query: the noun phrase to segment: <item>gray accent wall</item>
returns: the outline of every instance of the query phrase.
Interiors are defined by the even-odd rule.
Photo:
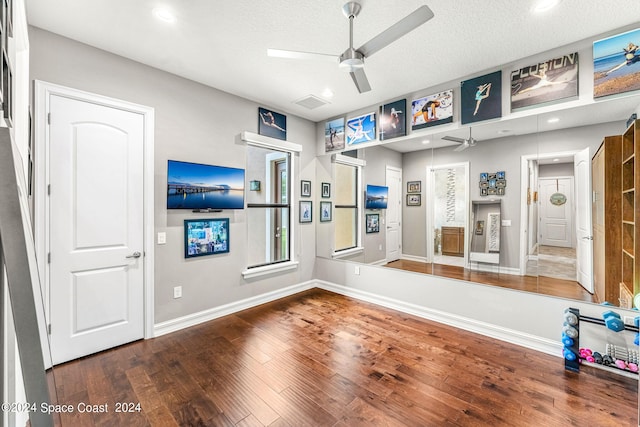
[[[155,322],[159,323],[208,310],[226,304],[280,289],[310,280],[313,274],[315,257],[315,229],[294,224],[296,257],[301,262],[295,271],[245,281],[240,273],[247,267],[247,255],[251,239],[247,234],[246,212],[241,210],[209,214],[195,214],[190,211],[167,211],[166,206],[166,176],[168,159],[245,168],[245,145],[236,142],[236,136],[245,131],[258,132],[258,106],[269,108],[269,104],[259,104],[130,60],[34,27],[30,27],[30,78],[44,81],[152,107],[155,111],[155,188],[154,192],[155,232],[167,232],[167,244],[155,246]],[[230,221],[230,253],[191,259],[184,259],[183,219],[207,217],[228,217]],[[315,180],[316,132],[315,123],[287,114],[287,140],[303,145],[303,152],[296,158],[298,175],[293,185],[297,194],[300,179]],[[183,298],[173,299],[173,286],[183,286]]]

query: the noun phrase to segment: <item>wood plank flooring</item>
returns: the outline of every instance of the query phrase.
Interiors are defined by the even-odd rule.
[[[566,280],[542,276],[522,276],[469,270],[462,267],[439,264],[434,264],[409,260],[398,260],[385,264],[386,267],[427,274],[490,285],[565,298],[573,299],[581,301],[598,303],[596,296],[589,293],[575,281]]]
[[[565,426],[569,425],[632,426],[638,423],[638,380],[587,368],[579,374],[565,372],[561,359],[322,290],[314,289],[280,300],[150,340],[140,341],[53,368],[60,403],[75,405],[82,403],[109,404],[108,414],[62,414],[57,424],[64,426],[404,426]],[[114,413],[116,402],[140,402],[141,412]]]

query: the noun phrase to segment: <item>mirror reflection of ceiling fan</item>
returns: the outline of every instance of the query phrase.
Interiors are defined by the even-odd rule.
[[[459,152],[471,147],[475,146],[478,141],[472,137],[472,130],[469,126],[469,138],[467,139],[457,137],[447,136],[442,137],[441,139],[456,142],[461,144],[453,150]]]
[[[421,6],[413,12],[376,36],[357,49],[353,49],[353,21],[362,8],[358,2],[348,2],[343,7],[343,12],[349,21],[349,47],[339,56],[326,54],[274,49],[267,49],[268,56],[295,59],[317,59],[338,62],[340,67],[349,72],[359,92],[362,93],[370,91],[371,87],[364,71],[364,59],[395,41],[431,19],[434,15],[430,8],[425,5]]]

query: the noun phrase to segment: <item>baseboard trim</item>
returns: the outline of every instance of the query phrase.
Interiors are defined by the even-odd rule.
[[[158,337],[173,332],[193,326],[250,308],[279,299],[290,296],[303,291],[311,289],[315,286],[316,281],[308,281],[299,284],[234,302],[167,321],[159,323],[154,325],[154,337]]]
[[[404,260],[420,262],[426,263],[427,262],[427,258],[426,257],[410,255],[406,254],[401,254],[401,256],[400,258]]]
[[[555,341],[503,327],[460,316],[386,297],[324,281],[316,280],[315,286],[322,289],[378,305],[412,315],[472,332],[551,355],[561,357],[562,346],[559,341]]]
[[[387,258],[383,259],[369,263],[369,265],[377,266],[381,266],[387,264]]]
[[[500,274],[504,274],[515,275],[520,276],[520,269],[511,267],[502,267],[498,265],[489,264],[472,262],[470,268],[475,271],[488,272]]]

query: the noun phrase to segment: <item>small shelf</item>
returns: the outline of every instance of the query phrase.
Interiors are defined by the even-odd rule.
[[[640,219],[640,192],[635,191],[636,187],[640,188],[640,165],[636,166],[636,162],[640,160],[640,121],[635,120],[622,135],[621,160],[621,177],[622,213],[621,217],[622,247],[621,276],[620,291],[626,295],[634,295],[640,291],[640,237],[637,236],[640,231],[640,225],[636,225]],[[637,252],[639,255],[636,259]]]

